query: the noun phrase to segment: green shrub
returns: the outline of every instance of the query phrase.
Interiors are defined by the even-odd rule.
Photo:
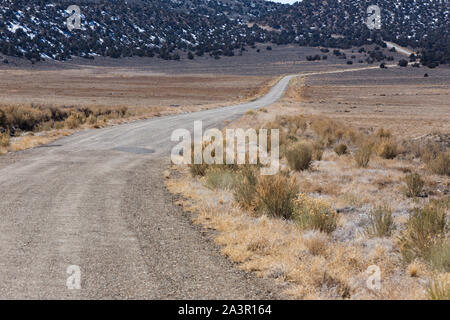
[[[392,210],[387,206],[378,206],[370,211],[369,218],[369,224],[366,229],[366,233],[370,236],[383,237],[389,237],[392,233],[395,228],[394,221],[392,215]]]
[[[409,197],[417,197],[421,195],[423,189],[424,183],[424,182],[421,177],[418,173],[412,173],[405,176],[405,180],[407,187],[406,192],[406,196]]]
[[[335,153],[339,155],[339,156],[343,155],[347,153],[348,149],[347,145],[343,143],[341,143],[334,147],[334,149]]]
[[[288,219],[292,218],[294,210],[294,200],[298,193],[298,186],[295,180],[280,174],[276,175],[260,176],[257,182],[256,191],[259,207],[261,209],[269,215],[275,217]]]
[[[450,272],[450,241],[447,239],[441,243],[439,243],[431,248],[430,253],[430,259],[429,257],[430,262],[434,269],[444,272]]]
[[[399,240],[400,250],[405,261],[410,262],[416,258],[421,258],[429,262],[433,251],[438,246],[442,245],[444,239],[447,231],[447,226],[445,212],[443,208],[430,204],[422,208],[415,208],[406,223],[406,227]]]
[[[300,171],[308,169],[310,167],[312,160],[312,148],[310,144],[302,142],[294,145],[286,150],[286,156],[289,166],[293,170]]]
[[[205,184],[208,188],[213,189],[220,189],[229,190],[233,189],[235,182],[236,178],[234,172],[220,168],[209,169],[206,173],[206,179]]]
[[[313,199],[302,194],[295,202],[295,219],[300,227],[303,229],[309,229],[318,230],[322,232],[329,233],[333,232],[336,229],[338,217],[336,211],[332,209],[330,205],[326,202],[321,200]]]

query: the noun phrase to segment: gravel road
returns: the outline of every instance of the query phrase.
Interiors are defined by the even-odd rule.
[[[280,80],[267,95],[251,103],[200,112],[157,118],[95,130],[82,131],[48,145],[0,157],[0,299],[222,299],[262,299],[277,298],[273,284],[238,270],[225,258],[221,256],[219,250],[202,230],[192,225],[189,218],[173,203],[174,199],[165,189],[162,173],[169,163],[169,153],[174,143],[170,142],[171,132],[178,128],[193,129],[194,120],[203,120],[204,128],[218,126],[226,120],[235,118],[247,110],[270,105],[282,97],[292,76],[287,76]],[[71,264],[81,268],[81,290],[68,290],[66,283],[69,275],[65,272]]]

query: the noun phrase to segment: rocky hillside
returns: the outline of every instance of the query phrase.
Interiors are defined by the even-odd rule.
[[[55,1],[33,0],[0,0],[0,51],[5,55],[23,57],[33,61],[44,59],[64,60],[76,55],[92,59],[97,55],[116,58],[132,56],[155,56],[165,59],[193,58],[206,54],[218,58],[222,55],[232,55],[258,43],[294,44],[345,48],[373,42],[382,44],[382,39],[424,49],[424,63],[449,63],[450,59],[448,2],[441,0],[379,0],[378,4],[382,9],[382,30],[369,30],[366,25],[366,9],[372,2],[364,0],[305,0],[294,5],[284,5],[262,0],[137,0]],[[65,10],[74,3],[81,8],[81,28],[70,31],[65,22],[72,13]]]

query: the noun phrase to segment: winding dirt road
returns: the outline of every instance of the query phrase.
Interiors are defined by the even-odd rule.
[[[170,140],[172,131],[179,128],[193,129],[194,120],[203,120],[204,128],[220,125],[224,120],[233,119],[247,110],[270,105],[282,97],[292,76],[287,76],[280,80],[267,95],[254,102],[212,110],[146,120],[97,130],[86,130],[44,146],[0,157],[0,299],[215,299],[265,299],[277,297],[272,284],[236,269],[226,258],[222,257],[216,246],[174,205],[172,196],[165,190],[162,173],[169,163],[169,154],[173,144]],[[65,272],[71,264],[81,268],[81,290],[68,290],[66,283],[69,275]]]

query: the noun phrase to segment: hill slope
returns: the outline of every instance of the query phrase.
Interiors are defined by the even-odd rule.
[[[379,0],[377,4],[381,7],[382,23],[381,30],[370,31],[366,25],[366,9],[371,3],[365,0],[306,0],[291,6],[260,0],[187,0],[137,0],[133,1],[103,0],[77,2],[81,10],[81,29],[68,30],[66,20],[72,14],[66,11],[70,3],[65,1],[21,0],[0,0],[0,51],[6,55],[22,57],[35,61],[45,58],[64,60],[72,56],[82,56],[89,58],[99,55],[116,58],[130,56],[156,56],[166,59],[180,59],[180,50],[190,52],[189,58],[206,53],[216,57],[223,55],[234,55],[236,50],[259,43],[295,44],[346,48],[372,42],[381,44],[383,39],[405,46],[421,47],[427,50],[424,54],[425,61],[450,62],[450,49],[448,4],[444,1],[412,0]]]

